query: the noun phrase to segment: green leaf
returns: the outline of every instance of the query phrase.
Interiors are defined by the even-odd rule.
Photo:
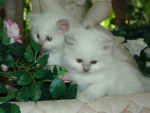
[[[6,87],[0,82],[0,93],[8,93],[8,91]]]
[[[16,98],[18,100],[22,102],[25,102],[29,100],[27,98],[23,98],[21,92],[21,91],[17,93]]]
[[[44,69],[38,69],[37,71],[36,69],[35,78],[39,79],[43,78],[44,74],[48,71]]]
[[[2,102],[6,102],[10,100],[15,98],[14,94],[12,93],[10,94],[8,94],[8,95],[4,97],[0,97],[0,101]]]
[[[13,74],[15,76],[18,78],[20,78],[21,75],[26,74],[24,71],[20,70],[15,70]]]
[[[25,48],[24,45],[16,42],[15,42],[9,46],[8,49],[11,54],[15,56],[23,56],[25,52]]]
[[[75,99],[77,94],[77,84],[72,84],[74,85],[70,85],[67,92],[63,97],[65,99]]]
[[[27,86],[22,86],[21,95],[21,97],[25,99],[29,99],[30,97],[30,88]]]
[[[11,113],[11,103],[3,103],[1,105],[0,103],[0,107],[6,112],[4,113]]]
[[[5,112],[6,113],[21,113],[19,106],[15,104],[9,103],[2,103],[1,105],[0,103],[0,108],[2,108]]]
[[[1,56],[0,59],[0,63],[4,62],[4,60]]]
[[[53,71],[53,75],[59,77],[60,77],[66,74],[67,71],[62,69],[61,67],[56,65],[55,67],[54,65]]]
[[[38,58],[37,64],[40,64],[40,66],[44,67],[47,63],[48,62],[49,54],[47,54],[43,56],[39,59]]]
[[[30,46],[28,46],[28,49],[27,47],[25,54],[24,52],[25,59],[29,62],[34,62],[35,56],[34,58],[34,54]]]
[[[54,76],[57,76],[58,75],[58,71],[57,70],[58,66],[54,66],[53,71]]]
[[[21,75],[17,82],[17,85],[29,85],[32,81],[32,79],[30,75],[26,73],[25,73]]]
[[[43,95],[44,99],[49,100],[51,100],[52,99],[50,91],[48,87],[44,87],[43,90]]]
[[[0,106],[0,113],[5,113],[5,112]]]
[[[58,71],[58,77],[64,76],[67,72],[66,70],[60,69]]]
[[[14,61],[13,57],[9,54],[7,53],[5,53],[1,55],[1,57],[4,61],[4,63],[3,64],[9,67],[14,67]]]
[[[150,11],[148,9],[150,9],[150,3],[147,3],[146,8],[147,10],[145,10],[147,16],[150,17]]]
[[[2,53],[7,47],[8,46],[4,45],[0,40],[0,53]]]
[[[34,51],[36,54],[40,51],[40,47],[32,38],[31,40],[31,45],[34,50]]]
[[[5,0],[0,0],[0,10],[4,7],[5,3]]]
[[[18,105],[14,104],[12,104],[11,111],[11,113],[21,113],[21,111]]]
[[[67,89],[65,84],[61,79],[57,78],[55,78],[52,82],[50,86],[50,90],[51,94],[54,99],[58,99],[60,96],[64,95]]]
[[[2,40],[3,38],[2,43],[5,45],[10,45],[10,40],[4,31],[3,33],[2,31]]]
[[[30,85],[30,92],[32,101],[36,101],[35,102],[39,100],[42,94],[42,90],[41,90],[39,85],[35,83],[34,83]]]
[[[34,76],[35,78],[43,80],[53,80],[54,78],[52,73],[51,70],[39,69],[37,70],[36,71],[36,72]]]
[[[54,79],[53,72],[52,74],[51,70],[47,70],[47,71],[41,79],[44,80],[48,79],[49,80],[53,80]]]

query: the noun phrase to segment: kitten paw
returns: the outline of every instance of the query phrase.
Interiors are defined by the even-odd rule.
[[[93,94],[89,92],[79,92],[77,95],[77,99],[85,103],[87,103],[95,100],[95,98]]]

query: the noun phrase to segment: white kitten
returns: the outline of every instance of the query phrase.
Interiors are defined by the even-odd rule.
[[[114,49],[113,48],[113,42],[111,38],[105,34],[95,30],[73,29],[67,35],[65,39],[66,39],[66,43],[65,48],[63,52],[62,59],[63,65],[68,72],[68,76],[72,83],[77,83],[78,87],[77,99],[86,103],[87,102],[95,100],[97,98],[103,97],[109,95],[118,95],[133,94],[147,91],[143,83],[143,81],[147,80],[147,78],[143,77],[141,73],[127,62],[117,57],[119,56],[120,58],[120,53]],[[149,86],[146,87],[150,86],[150,80],[148,80],[149,84]]]
[[[64,34],[70,29],[68,28],[75,27],[80,27],[80,24],[76,21],[69,15],[65,13],[59,12],[55,10],[50,10],[50,11],[40,14],[31,14],[27,16],[30,18],[31,18],[31,31],[32,37],[41,47],[41,55],[43,55],[49,53],[49,57],[47,65],[57,65],[62,66],[61,63],[60,59],[61,55],[61,52],[63,48],[64,42]]]

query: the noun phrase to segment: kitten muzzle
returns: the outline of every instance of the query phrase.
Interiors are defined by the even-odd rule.
[[[90,70],[90,66],[89,65],[85,65],[85,67],[83,64],[83,70],[84,72],[88,72]]]

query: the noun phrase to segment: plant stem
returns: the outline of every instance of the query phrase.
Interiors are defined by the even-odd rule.
[[[20,67],[17,65],[19,60],[18,58],[16,62],[14,62],[14,63],[16,67],[20,70]]]
[[[40,84],[44,82],[53,82],[50,80],[44,80],[40,82],[38,83]]]
[[[8,75],[12,76],[13,74],[13,72],[0,72],[0,75]]]
[[[35,61],[34,63],[30,65],[25,69],[27,73],[29,71],[30,67],[31,67],[37,63]]]

